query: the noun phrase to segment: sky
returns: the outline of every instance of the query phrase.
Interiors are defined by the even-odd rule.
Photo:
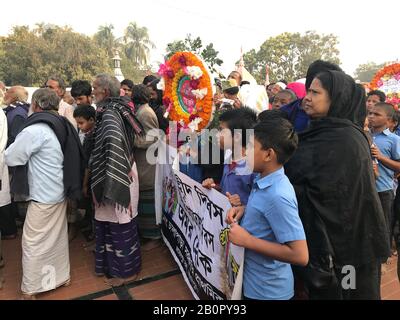
[[[132,21],[148,28],[151,41],[156,44],[156,49],[151,51],[150,62],[155,65],[162,61],[167,43],[185,38],[188,33],[195,37],[200,36],[204,43],[212,42],[224,64],[221,69],[225,74],[234,69],[235,63],[240,57],[241,47],[245,53],[253,48],[257,50],[264,41],[272,36],[276,36],[284,32],[298,32],[303,33],[309,29],[321,34],[334,33],[339,39],[340,57],[344,71],[352,75],[358,65],[370,61],[378,63],[400,60],[400,19],[394,18],[400,11],[400,0],[364,0],[360,1],[346,0],[325,1],[321,0],[286,0],[282,1],[260,0],[204,0],[197,2],[190,0],[121,0],[115,1],[95,0],[69,0],[60,5],[61,1],[47,0],[18,0],[18,5],[12,1],[1,1],[0,35],[8,35],[14,25],[28,25],[32,27],[41,22],[71,26],[75,31],[92,36],[102,24],[114,24],[116,37],[122,36],[125,28]]]

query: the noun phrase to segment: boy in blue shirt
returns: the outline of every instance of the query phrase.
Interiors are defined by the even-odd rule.
[[[237,206],[246,205],[253,183],[255,175],[247,164],[245,153],[246,151],[246,145],[250,131],[257,121],[257,115],[254,110],[247,107],[243,107],[238,109],[229,109],[221,114],[219,118],[219,140],[220,148],[225,150],[225,161],[223,173],[219,188],[222,193],[228,197],[233,206]],[[213,179],[209,178],[203,181],[203,186],[208,189],[215,188],[219,189]]]
[[[255,180],[247,206],[230,208],[227,215],[227,221],[230,225],[229,239],[232,243],[245,248],[243,290],[245,299],[264,300],[288,300],[294,297],[294,281],[291,264],[305,266],[308,262],[308,250],[304,230],[299,216],[295,192],[284,172],[283,166],[295,152],[298,142],[297,136],[292,126],[287,120],[276,118],[260,122],[254,127],[254,142],[249,144],[248,155],[253,165],[254,171],[259,173]],[[237,223],[241,218],[240,225]]]
[[[379,175],[376,181],[376,185],[379,197],[384,211],[387,225],[391,240],[393,236],[394,222],[393,207],[394,195],[393,191],[394,183],[394,178],[395,172],[400,172],[400,137],[393,133],[391,133],[388,127],[390,119],[394,118],[395,112],[393,105],[386,103],[377,103],[376,105],[371,107],[368,115],[368,119],[374,143],[371,148],[372,156],[378,161]]]

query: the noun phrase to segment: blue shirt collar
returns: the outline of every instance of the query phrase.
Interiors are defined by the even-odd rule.
[[[385,129],[383,132],[379,133],[372,133],[373,136],[378,136],[376,135],[385,134],[383,135],[388,136],[392,133],[389,128]]]
[[[264,189],[269,187],[273,185],[277,178],[283,176],[281,175],[285,175],[283,166],[282,168],[270,174],[263,178],[260,177],[260,175],[256,175],[258,176],[255,178],[254,184],[258,186],[259,189]]]
[[[389,130],[388,128],[384,130],[383,133],[384,134],[387,136],[391,134],[390,128]]]

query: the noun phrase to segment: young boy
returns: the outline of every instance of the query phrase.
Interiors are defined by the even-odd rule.
[[[379,172],[379,176],[376,181],[376,185],[379,197],[384,211],[389,233],[390,233],[392,240],[394,219],[393,214],[393,206],[394,196],[393,192],[394,182],[394,176],[395,172],[400,172],[400,137],[390,132],[388,128],[389,120],[394,117],[395,111],[393,105],[386,103],[378,103],[370,109],[368,116],[369,125],[371,129],[371,133],[373,137],[374,142],[371,148],[372,155],[378,162]]]
[[[83,145],[83,149],[85,157],[85,171],[84,175],[83,184],[84,206],[86,210],[85,219],[86,224],[87,222],[87,229],[88,233],[87,240],[90,241],[94,239],[93,232],[94,232],[92,224],[93,216],[93,211],[91,198],[90,191],[90,185],[89,180],[90,175],[89,166],[89,162],[92,151],[94,147],[94,134],[95,119],[96,115],[95,110],[91,105],[84,104],[78,106],[74,111],[74,117],[77,123],[79,130],[85,134]]]
[[[92,92],[92,88],[91,84],[87,81],[83,80],[77,80],[72,83],[70,92],[72,97],[73,97],[77,106],[82,105],[90,105],[92,104],[92,100],[91,96]]]
[[[220,131],[219,140],[220,148],[225,150],[225,161],[223,173],[220,186],[221,192],[228,197],[233,206],[237,206],[246,205],[253,183],[255,176],[247,164],[245,157],[246,145],[248,138],[248,131],[256,124],[257,118],[256,114],[252,109],[245,107],[237,109],[229,109],[221,114],[219,120],[219,127]],[[203,181],[203,186],[209,189],[217,187],[214,180],[210,178]]]
[[[386,100],[386,96],[384,92],[377,90],[373,90],[368,93],[366,102],[367,112],[371,111],[371,108],[375,106],[378,103],[384,103]]]
[[[291,124],[287,120],[275,118],[261,122],[254,127],[254,142],[249,143],[248,154],[253,164],[254,171],[258,173],[247,206],[230,208],[227,215],[227,221],[230,225],[229,239],[233,243],[245,248],[243,288],[244,298],[253,300],[288,300],[294,297],[294,279],[290,264],[305,266],[308,262],[308,250],[303,226],[298,214],[298,208],[295,192],[284,172],[283,165],[290,159],[297,147],[298,139]]]

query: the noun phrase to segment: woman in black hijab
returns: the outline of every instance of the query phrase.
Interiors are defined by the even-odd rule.
[[[299,206],[299,213],[305,229],[310,255],[310,263],[306,268],[294,268],[296,276],[303,281],[310,299],[380,299],[380,264],[390,255],[389,246],[389,236],[386,230],[384,217],[376,189],[368,140],[364,134],[362,129],[366,114],[364,89],[345,73],[337,71],[327,71],[317,75],[312,82],[307,94],[304,109],[311,119],[310,127],[304,132],[299,134],[299,146],[294,156],[286,166],[286,173],[295,189]]]

